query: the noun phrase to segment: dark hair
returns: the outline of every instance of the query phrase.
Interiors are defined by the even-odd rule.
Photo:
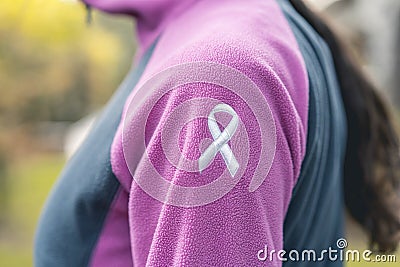
[[[348,135],[344,171],[344,181],[345,203],[350,213],[364,228],[369,236],[371,249],[380,252],[391,252],[396,250],[400,240],[400,161],[398,136],[388,110],[385,103],[379,95],[375,87],[364,75],[348,51],[324,20],[311,10],[301,0],[289,0],[295,9],[299,12],[327,43],[333,55],[335,67],[346,112],[348,129]]]

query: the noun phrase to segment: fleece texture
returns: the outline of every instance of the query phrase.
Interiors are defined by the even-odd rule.
[[[308,129],[306,156],[303,161],[301,173],[293,192],[292,197],[285,220],[284,229],[284,251],[314,249],[317,253],[317,261],[290,261],[284,262],[284,266],[306,267],[311,266],[321,266],[325,267],[342,266],[344,262],[333,257],[331,261],[327,256],[321,258],[321,251],[331,249],[341,251],[337,246],[337,242],[344,237],[344,217],[343,170],[347,136],[347,125],[346,116],[330,49],[325,42],[308,23],[303,17],[298,14],[288,0],[279,0],[282,9],[294,33],[305,61],[309,77],[309,106]]]
[[[121,184],[122,189],[109,216],[92,262],[94,266],[109,266],[125,257],[123,248],[120,255],[107,253],[111,240],[114,247],[131,248],[132,266],[280,266],[281,262],[276,257],[267,263],[259,261],[256,254],[267,245],[272,250],[283,249],[283,226],[292,191],[298,177],[305,152],[307,131],[308,91],[307,72],[295,39],[284,16],[276,2],[259,0],[241,1],[128,1],[90,1],[86,2],[107,11],[138,14],[139,39],[143,48],[161,34],[153,54],[139,82],[127,100],[122,118],[111,149],[111,160],[113,171]],[[153,168],[167,181],[187,187],[205,184],[213,181],[227,169],[219,153],[203,173],[178,170],[167,158],[163,143],[179,146],[184,158],[195,160],[201,156],[201,139],[213,140],[205,120],[198,120],[185,124],[185,116],[177,114],[174,125],[187,125],[176,135],[163,135],[164,129],[171,123],[168,119],[180,105],[192,99],[212,98],[217,103],[226,103],[236,111],[248,140],[248,150],[243,148],[247,145],[240,140],[230,143],[233,152],[241,164],[242,172],[236,185],[224,196],[209,204],[195,207],[180,207],[164,203],[149,195],[132,177],[142,180],[151,179],[154,174],[148,170]],[[209,62],[230,67],[247,77],[256,85],[256,89],[247,93],[250,100],[246,101],[237,94],[219,85],[194,81],[177,87],[163,95],[161,86],[145,87],[145,82],[170,67],[191,62]],[[264,143],[275,142],[275,150],[267,151],[274,155],[269,171],[263,173],[265,180],[254,192],[249,192],[249,186],[260,159],[263,138],[259,129],[263,127],[274,128],[276,136],[268,136]],[[191,105],[187,112],[205,114],[211,108],[206,105]],[[252,104],[266,107],[258,118],[252,110]],[[111,230],[118,226],[122,229],[129,229],[129,239],[119,231]],[[174,73],[170,73],[174,85],[180,82]],[[135,113],[128,113],[131,102],[135,103]],[[270,108],[273,120],[266,119]],[[125,207],[125,212],[120,212],[121,207]],[[227,126],[222,124],[221,131]],[[120,214],[119,219],[113,214]]]
[[[86,4],[106,12],[135,17],[139,46],[135,66],[103,111],[85,142],[63,171],[48,200],[40,221],[35,241],[35,267],[100,266],[114,267],[136,266],[342,266],[341,261],[280,261],[275,251],[270,258],[259,260],[274,250],[313,249],[317,251],[335,247],[335,242],[343,233],[343,194],[341,184],[346,135],[344,110],[329,49],[317,34],[286,0],[85,0]]]

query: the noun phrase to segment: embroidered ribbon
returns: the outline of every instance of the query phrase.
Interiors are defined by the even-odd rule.
[[[229,171],[233,178],[239,168],[239,164],[234,155],[231,149],[228,144],[228,142],[234,134],[238,126],[239,118],[237,114],[232,107],[226,104],[217,104],[210,113],[208,117],[208,126],[212,136],[214,140],[210,146],[203,152],[198,161],[199,165],[199,171],[202,172],[214,159],[218,152],[220,152]],[[229,114],[233,117],[222,133],[215,118],[214,114],[220,112],[224,112]]]

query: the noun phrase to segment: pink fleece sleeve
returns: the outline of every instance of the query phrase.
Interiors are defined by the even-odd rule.
[[[267,245],[269,251],[283,249],[283,223],[305,152],[308,109],[308,83],[306,70],[295,40],[275,1],[255,1],[244,9],[242,1],[235,1],[230,6],[218,1],[199,1],[197,5],[169,24],[160,38],[142,78],[127,101],[121,124],[115,136],[111,152],[112,169],[122,186],[119,205],[129,216],[119,216],[121,224],[129,230],[129,239],[119,233],[100,240],[98,247],[99,263],[108,239],[130,250],[133,266],[281,266],[276,256],[272,262],[260,262],[256,254]],[[110,218],[106,223],[104,233],[111,233],[116,226]]]
[[[301,120],[288,89],[276,73],[268,66],[262,67],[255,62],[249,63],[254,67],[252,75],[256,81],[237,69],[225,65],[206,62],[184,64],[165,69],[138,87],[130,99],[125,111],[124,120],[114,142],[112,154],[113,169],[129,196],[129,224],[132,256],[134,266],[265,266],[257,257],[257,253],[267,245],[269,250],[278,250],[283,248],[283,222],[304,153],[305,137],[304,124]],[[267,266],[281,266],[276,257],[274,262],[269,262]]]

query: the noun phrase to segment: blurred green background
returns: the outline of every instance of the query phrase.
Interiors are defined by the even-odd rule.
[[[76,1],[42,0],[6,0],[0,2],[0,187],[0,266],[13,267],[32,266],[32,246],[34,233],[39,215],[47,195],[66,161],[65,150],[65,139],[76,121],[101,108],[112,94],[131,65],[136,44],[134,38],[134,24],[132,18],[112,17],[93,11],[93,22],[88,26],[86,22],[86,11],[83,5]]]
[[[3,0],[0,4],[0,187],[0,266],[13,267],[32,266],[32,246],[36,224],[46,197],[66,161],[66,155],[72,153],[65,140],[74,139],[73,129],[77,127],[76,121],[95,112],[103,106],[116,88],[131,65],[136,45],[134,38],[134,23],[131,18],[111,17],[97,12],[93,12],[93,21],[89,26],[85,22],[86,12],[83,6],[75,1],[43,0]],[[350,248],[365,248],[365,238],[360,229],[349,221],[348,233]],[[348,264],[348,266],[377,266],[377,264],[361,262]],[[398,266],[398,263],[385,263],[380,266]]]

